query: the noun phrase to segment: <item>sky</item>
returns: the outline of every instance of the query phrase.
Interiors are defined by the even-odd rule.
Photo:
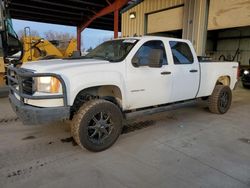
[[[25,26],[26,27],[30,27],[31,30],[35,30],[39,32],[40,36],[44,38],[43,33],[50,30],[52,31],[61,32],[67,32],[71,34],[76,36],[76,27],[59,25],[36,22],[26,21],[14,19],[12,21],[14,30],[18,33],[18,31],[23,30]],[[93,29],[85,29],[82,33],[82,43],[83,47],[87,50],[90,47],[95,47],[106,39],[106,40],[112,38],[113,36],[113,31],[109,31]]]

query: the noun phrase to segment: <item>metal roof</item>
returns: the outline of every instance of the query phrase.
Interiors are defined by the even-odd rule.
[[[129,5],[122,9],[120,12],[123,13],[131,9],[137,5],[144,1],[145,0],[133,0],[133,2],[129,3]]]
[[[110,4],[108,3],[112,3],[116,0],[21,0],[23,1],[17,0],[7,0],[8,4],[8,7],[10,11],[11,18],[25,20],[40,22],[73,26],[77,26],[82,23],[87,21],[98,12],[104,8]],[[113,30],[114,26],[114,17],[113,13],[106,15],[95,20],[90,24],[89,28],[109,30]],[[134,3],[137,0],[131,0],[128,4]],[[119,21],[119,29],[120,31],[121,25]]]

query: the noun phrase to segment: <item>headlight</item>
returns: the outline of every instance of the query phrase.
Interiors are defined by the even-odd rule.
[[[60,82],[57,78],[53,77],[37,77],[35,81],[36,85],[36,90],[37,92],[54,93],[58,93],[62,92],[62,87]]]
[[[246,75],[250,73],[249,72],[248,70],[244,70],[244,74]]]

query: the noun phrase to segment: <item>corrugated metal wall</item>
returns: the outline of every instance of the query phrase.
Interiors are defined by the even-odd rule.
[[[139,35],[144,35],[144,31],[145,27],[144,22],[145,24],[144,17],[146,13],[148,13],[165,9],[172,7],[173,7],[184,4],[184,0],[144,0],[143,2],[132,8],[122,14],[122,36],[133,36],[134,34]],[[128,15],[132,12],[136,12],[136,18],[134,19],[130,19]]]
[[[173,8],[169,9],[154,13],[148,14],[147,19],[147,33],[155,33],[171,31],[178,30],[182,30],[183,28],[183,15],[184,9],[182,5],[181,7]]]
[[[145,35],[145,15],[154,12],[185,4],[184,8],[188,6],[188,3],[194,3],[194,8],[199,11],[195,12],[192,12],[192,9],[184,11],[184,13],[194,13],[196,16],[186,17],[188,25],[191,29],[186,26],[184,21],[183,29],[184,28],[183,32],[192,32],[188,35],[182,37],[189,39],[193,44],[198,55],[205,55],[205,48],[206,50],[206,54],[218,60],[222,56],[229,60],[233,58],[238,48],[239,48],[240,52],[235,60],[239,61],[244,65],[250,64],[250,51],[249,47],[250,41],[250,23],[249,18],[250,14],[249,12],[250,0],[210,0],[210,7],[208,19],[208,24],[202,20],[207,16],[203,15],[205,6],[199,6],[203,0],[144,0],[143,2],[132,8],[122,14],[122,36]],[[225,31],[219,31],[219,39],[207,39],[206,34],[202,33],[202,28],[206,28],[204,24],[208,25],[208,30],[215,30],[223,28],[229,28]],[[132,12],[136,12],[136,19],[130,19],[128,15]],[[193,20],[194,26],[190,26],[190,20]],[[217,45],[216,49],[214,48],[215,44],[217,40]],[[228,39],[220,39],[225,37]],[[195,26],[199,26],[195,29]],[[205,46],[207,40],[207,45]]]
[[[241,65],[249,65],[250,61],[250,26],[246,27],[238,28],[234,28],[226,30],[219,31],[218,36],[217,43],[217,47],[215,51],[213,48],[214,44],[212,40],[208,39],[206,48],[206,52],[208,56],[213,57],[213,59],[218,60],[219,60],[219,58],[223,56],[228,60],[232,60],[236,53],[237,49],[241,50],[239,51],[240,53],[235,57],[234,61],[237,61],[241,63]],[[221,60],[225,60],[222,57]]]
[[[208,30],[212,30],[230,28],[246,26],[250,26],[250,0],[210,0],[210,6],[208,24]]]

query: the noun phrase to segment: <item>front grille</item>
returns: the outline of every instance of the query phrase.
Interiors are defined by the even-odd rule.
[[[21,68],[17,68],[10,66],[9,66],[7,70],[8,85],[10,90],[10,94],[13,95],[17,94],[20,98],[21,103],[24,104],[24,99],[42,100],[43,99],[57,99],[62,98],[64,102],[64,106],[67,106],[67,101],[66,86],[64,81],[61,76],[53,73],[35,73],[31,70]],[[38,77],[54,77],[58,79],[62,85],[62,94],[49,95],[43,94],[45,95],[34,96],[33,94],[35,93],[34,80],[34,79]]]
[[[34,81],[33,83],[33,78],[31,77],[27,77],[29,78],[24,78],[22,83],[23,93],[30,95],[32,95],[34,92],[34,90],[33,87],[34,89],[33,85]]]
[[[20,76],[15,70],[17,69],[13,68],[10,68],[8,71],[8,84],[11,88],[11,86],[20,92],[24,94],[31,95],[34,93],[33,78],[34,77],[28,76]],[[34,73],[30,70],[25,69],[21,68],[19,68],[18,71],[19,73],[24,74],[32,74]]]

